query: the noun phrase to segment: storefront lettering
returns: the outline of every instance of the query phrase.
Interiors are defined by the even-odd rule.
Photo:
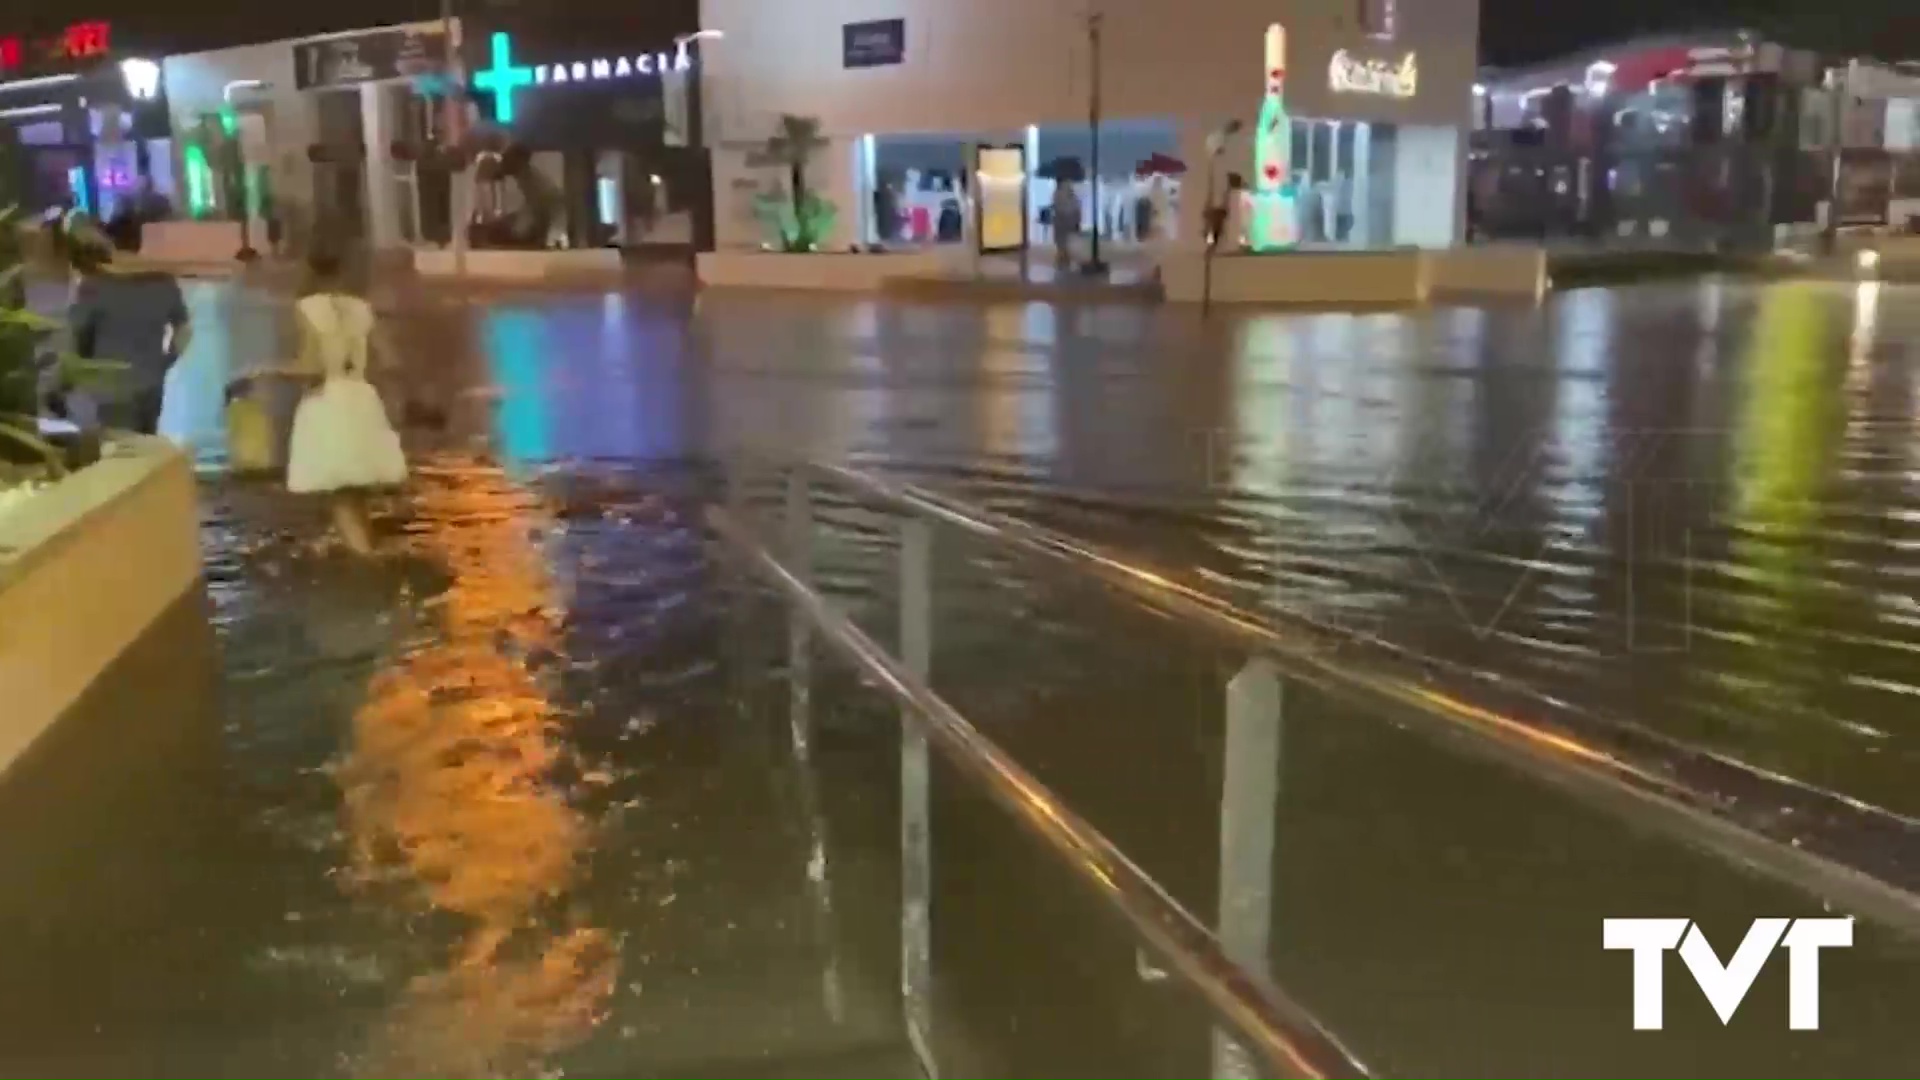
[[[1418,67],[1416,54],[1409,52],[1397,66],[1378,59],[1360,60],[1343,49],[1334,53],[1329,66],[1329,87],[1334,92],[1378,95],[1399,98],[1411,98],[1417,93]]]
[[[677,53],[663,52],[578,61],[567,64],[543,64],[534,66],[534,85],[542,85],[639,77],[686,71],[692,67],[691,57],[683,44]]]
[[[45,62],[57,63],[98,58],[107,54],[111,45],[111,25],[104,21],[87,21],[72,24],[58,35],[46,40],[33,40],[15,36],[0,37],[0,75]]]
[[[529,66],[513,62],[511,37],[503,31],[492,34],[491,66],[476,72],[473,78],[476,88],[494,93],[494,117],[499,124],[510,124],[514,118],[513,92],[520,88],[656,76],[691,70],[694,61],[689,48],[692,39],[681,40],[673,52],[653,52]]]

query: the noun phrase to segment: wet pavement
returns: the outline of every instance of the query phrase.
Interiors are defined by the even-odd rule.
[[[897,734],[887,709],[822,657],[821,742],[809,772],[785,742],[784,618],[744,586],[697,524],[724,462],[755,454],[853,461],[905,474],[1121,549],[1251,609],[1344,623],[1909,815],[1920,810],[1914,654],[1920,647],[1919,290],[1896,286],[1701,283],[1565,293],[1545,308],[1219,316],[1144,307],[930,304],[766,295],[393,293],[381,299],[404,362],[388,396],[449,423],[410,430],[419,475],[382,518],[394,556],[368,568],[315,548],[319,514],[265,487],[221,477],[220,389],[234,371],[290,348],[284,305],[225,283],[190,288],[201,336],[176,376],[163,424],[206,463],[207,602],[155,635],[2,785],[0,859],[16,883],[0,904],[0,1074],[900,1074],[911,1065],[898,1020]],[[1913,945],[1869,925],[1825,971],[1824,1032],[1784,1032],[1784,964],[1772,963],[1728,1028],[1686,987],[1670,990],[1668,1032],[1630,1033],[1628,958],[1598,948],[1603,916],[1689,915],[1727,952],[1753,916],[1820,914],[1805,900],[1406,735],[1385,717],[1289,689],[1272,971],[1380,1071],[1566,1075],[1910,1070],[1920,1051],[1902,1007],[1920,986]],[[1198,912],[1214,910],[1223,686],[1241,662],[1091,588],[1023,573],[990,551],[940,538],[934,684]],[[952,1075],[1167,1075],[1204,1069],[1205,1024],[1172,984],[1141,978],[1127,936],[976,794],[935,773],[936,1049]],[[892,529],[872,512],[839,503],[821,509],[820,580],[874,631],[890,628]],[[813,835],[828,845],[824,893],[807,863]]]

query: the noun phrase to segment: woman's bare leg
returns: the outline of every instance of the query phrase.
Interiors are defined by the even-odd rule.
[[[373,554],[374,550],[364,500],[358,491],[341,491],[332,495],[331,506],[334,525],[349,549],[357,555],[366,556]]]

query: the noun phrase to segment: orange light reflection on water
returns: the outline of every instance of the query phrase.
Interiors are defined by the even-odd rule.
[[[553,774],[565,757],[555,735],[563,721],[527,655],[556,648],[561,611],[536,535],[553,524],[549,513],[496,468],[469,463],[423,471],[416,484],[412,554],[443,567],[452,582],[433,602],[439,633],[377,676],[353,723],[351,750],[339,771],[357,886],[377,892],[392,890],[414,911],[434,909],[460,917],[461,934],[442,969],[414,977],[387,1016],[357,1067],[368,1075],[534,1075],[547,1057],[585,1037],[600,1019],[615,986],[618,960],[611,936],[564,912],[563,900],[575,881],[590,827],[557,790]]]

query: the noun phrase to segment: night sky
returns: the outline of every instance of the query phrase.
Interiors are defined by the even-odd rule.
[[[1587,44],[1596,44],[1650,30],[1751,25],[1792,44],[1893,58],[1920,58],[1920,0],[1483,0],[1482,53],[1487,62],[1504,64],[1551,57]],[[20,29],[46,31],[83,16],[110,19],[116,24],[116,36],[127,48],[155,52],[207,48],[244,40],[257,41],[439,16],[438,0],[78,0],[6,0],[6,22],[31,21]],[[685,8],[691,0],[454,0],[463,8],[517,5],[574,17],[631,18],[647,8]],[[805,0],[765,0],[770,4]]]

